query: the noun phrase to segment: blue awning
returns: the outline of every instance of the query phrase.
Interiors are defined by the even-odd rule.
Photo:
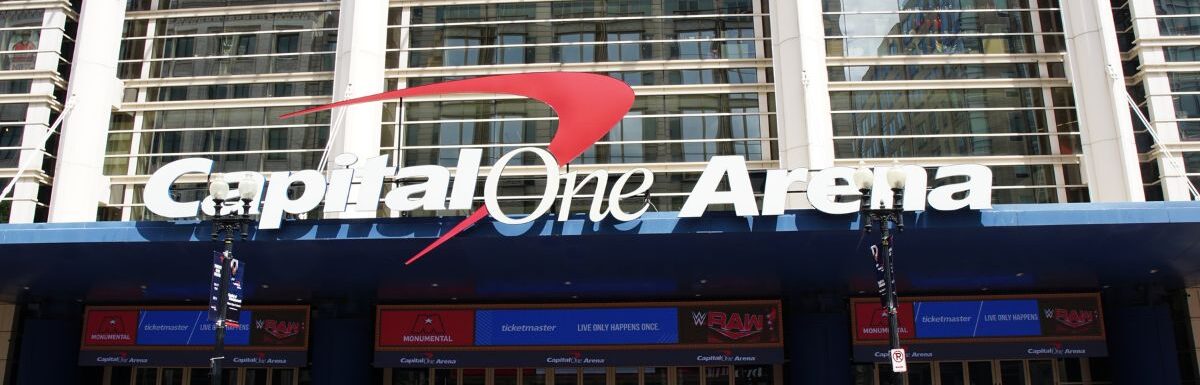
[[[249,301],[278,303],[355,296],[398,302],[589,300],[779,297],[792,293],[819,292],[850,295],[873,290],[873,265],[865,249],[878,238],[878,232],[862,234],[855,215],[834,216],[804,209],[776,217],[739,217],[727,212],[710,213],[701,218],[679,219],[674,212],[648,213],[638,221],[593,223],[578,215],[565,223],[542,219],[526,225],[508,225],[485,220],[409,267],[402,262],[457,223],[461,217],[298,221],[285,223],[282,229],[252,232],[249,240],[236,242],[235,253],[245,264]],[[1149,283],[1174,287],[1200,282],[1200,202],[1148,202],[1015,205],[998,205],[992,210],[915,213],[906,219],[906,231],[895,235],[899,290],[906,294],[1096,290],[1105,285]],[[211,250],[219,248],[206,222],[110,222],[0,225],[0,301],[31,297],[116,303],[202,301],[206,294]]]

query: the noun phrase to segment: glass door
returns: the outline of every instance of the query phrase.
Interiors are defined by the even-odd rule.
[[[87,380],[104,385],[211,385],[211,370],[207,368],[157,367],[105,367],[97,372],[100,377]],[[222,385],[310,385],[311,381],[308,369],[292,368],[229,368],[222,371]]]
[[[573,368],[471,368],[463,369],[419,368],[383,368],[378,373],[382,385],[779,385],[783,368],[779,365],[724,365],[720,366],[688,367],[595,367]],[[251,385],[249,378],[256,378],[261,372],[243,372],[243,384],[233,383],[229,385]],[[266,385],[280,385],[270,376],[272,382]],[[303,382],[294,385],[309,385]]]
[[[1017,360],[958,361],[909,362],[907,373],[902,374],[908,385],[1111,385],[1111,376],[1108,371],[1107,358],[1095,358],[1043,359]],[[890,364],[878,364],[857,364],[852,367],[852,385],[893,385],[893,375]]]
[[[967,363],[967,385],[997,385],[992,361],[971,361]]]
[[[579,368],[554,368],[552,377],[553,381],[552,385],[579,385]]]

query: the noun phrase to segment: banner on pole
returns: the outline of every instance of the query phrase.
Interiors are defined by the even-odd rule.
[[[219,303],[220,299],[220,285],[222,279],[229,279],[225,300],[226,306],[226,323],[230,326],[237,327],[243,299],[243,282],[244,270],[238,259],[229,256],[230,273],[223,272],[224,252],[214,252],[209,300],[208,317],[209,322],[216,322],[220,316]]]

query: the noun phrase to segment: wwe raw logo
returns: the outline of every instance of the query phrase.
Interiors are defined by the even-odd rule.
[[[269,320],[259,320],[255,321],[255,329],[262,330],[276,339],[281,340],[294,336],[300,333],[301,326],[299,322],[291,321],[284,321],[268,319]]]
[[[774,330],[774,326],[776,314],[774,308],[767,314],[763,314],[710,311],[693,311],[691,315],[695,326],[705,327],[731,340],[738,340],[761,333],[765,330]]]
[[[1061,324],[1070,328],[1077,329],[1087,326],[1096,321],[1097,313],[1095,310],[1076,310],[1060,308],[1046,308],[1043,310],[1045,318],[1054,320]]]

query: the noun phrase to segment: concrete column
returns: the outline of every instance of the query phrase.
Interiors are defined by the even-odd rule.
[[[772,59],[775,89],[777,130],[780,168],[789,169],[801,168],[820,169],[832,167],[835,158],[828,86],[821,1],[770,0]],[[804,194],[788,194],[787,209],[812,208]]]
[[[821,2],[810,1],[771,0],[771,9],[773,66],[776,91],[776,104],[781,166],[789,169],[798,167],[819,168],[832,167],[834,158],[832,124],[829,118],[830,110]]]
[[[94,222],[99,202],[107,200],[109,186],[102,173],[109,126],[114,105],[120,102],[122,88],[116,76],[118,56],[125,15],[125,2],[120,0],[88,0],[82,7],[68,88],[68,105],[75,105],[63,121],[49,215],[49,222]]]
[[[10,358],[13,348],[12,344],[14,339],[15,325],[16,305],[10,304],[0,304],[0,384],[7,384],[11,382],[8,379],[10,375],[10,367],[14,357]]]
[[[357,0],[341,2],[340,10],[333,93],[335,101],[376,94],[384,91],[384,80],[387,18],[389,7],[388,0]],[[331,137],[332,145],[326,165],[327,170],[340,167],[332,163],[333,158],[344,153],[354,153],[360,161],[380,155],[382,112],[382,103],[370,103],[334,109],[331,115]],[[374,217],[376,210],[366,211],[349,210],[343,213],[336,213],[339,218]],[[378,202],[369,202],[371,206]],[[327,213],[331,218],[334,213]]]
[[[1110,2],[1106,0],[1074,0],[1061,3],[1068,54],[1067,63],[1076,101],[1084,156],[1082,170],[1089,187],[1090,199],[1099,202],[1144,201],[1144,197],[1130,111],[1126,98],[1125,85],[1113,21]]]

